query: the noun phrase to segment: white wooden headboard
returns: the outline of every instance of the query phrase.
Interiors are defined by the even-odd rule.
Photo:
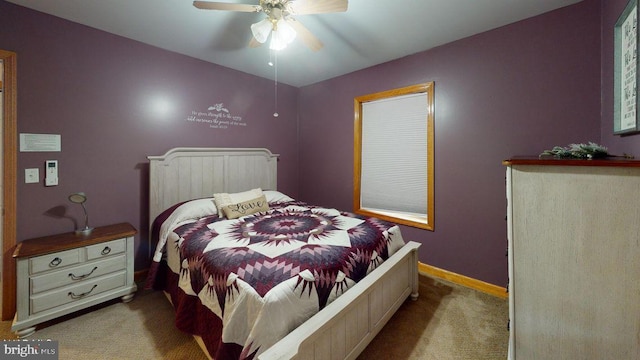
[[[147,156],[150,162],[149,185],[149,200],[150,224],[164,210],[179,202],[197,198],[212,197],[214,193],[225,192],[237,192],[259,187],[265,190],[277,190],[277,159],[279,155],[271,153],[268,149],[260,148],[174,148],[160,156]]]

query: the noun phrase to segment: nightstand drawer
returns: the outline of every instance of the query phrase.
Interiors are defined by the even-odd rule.
[[[126,271],[122,271],[116,273],[86,281],[79,284],[62,288],[32,296],[31,301],[30,314],[34,314],[40,312],[66,304],[88,298],[109,290],[125,286],[126,282]]]
[[[70,249],[72,250],[63,251],[51,254],[35,257],[29,259],[29,273],[33,274],[44,271],[52,270],[75,264],[80,263],[80,249]]]
[[[31,277],[31,294],[35,294],[52,289],[78,283],[81,281],[91,279],[113,272],[126,269],[126,256],[123,254],[98,261],[72,267],[40,275]]]
[[[126,249],[126,239],[120,239],[111,241],[104,243],[88,246],[86,247],[87,255],[87,260],[91,260],[103,257],[120,253],[124,253]]]

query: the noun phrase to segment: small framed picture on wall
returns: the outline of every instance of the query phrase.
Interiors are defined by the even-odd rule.
[[[638,64],[638,21],[637,0],[630,0],[615,24],[614,35],[614,134],[619,135],[624,135],[639,132],[640,128],[638,118],[639,102],[640,98],[637,94],[638,74],[639,67]]]

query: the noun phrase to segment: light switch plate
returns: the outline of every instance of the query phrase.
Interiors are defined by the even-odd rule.
[[[25,169],[25,183],[39,183],[40,179],[39,178],[39,169],[37,168],[27,168],[29,169]]]

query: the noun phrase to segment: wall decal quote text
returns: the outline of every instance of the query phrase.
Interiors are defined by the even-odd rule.
[[[186,121],[195,123],[208,124],[209,128],[218,129],[226,129],[232,126],[238,126],[243,127],[247,126],[247,123],[243,121],[242,117],[233,115],[225,108],[223,103],[220,103],[213,106],[208,107],[207,111],[198,111],[192,110],[190,115],[187,116]]]

